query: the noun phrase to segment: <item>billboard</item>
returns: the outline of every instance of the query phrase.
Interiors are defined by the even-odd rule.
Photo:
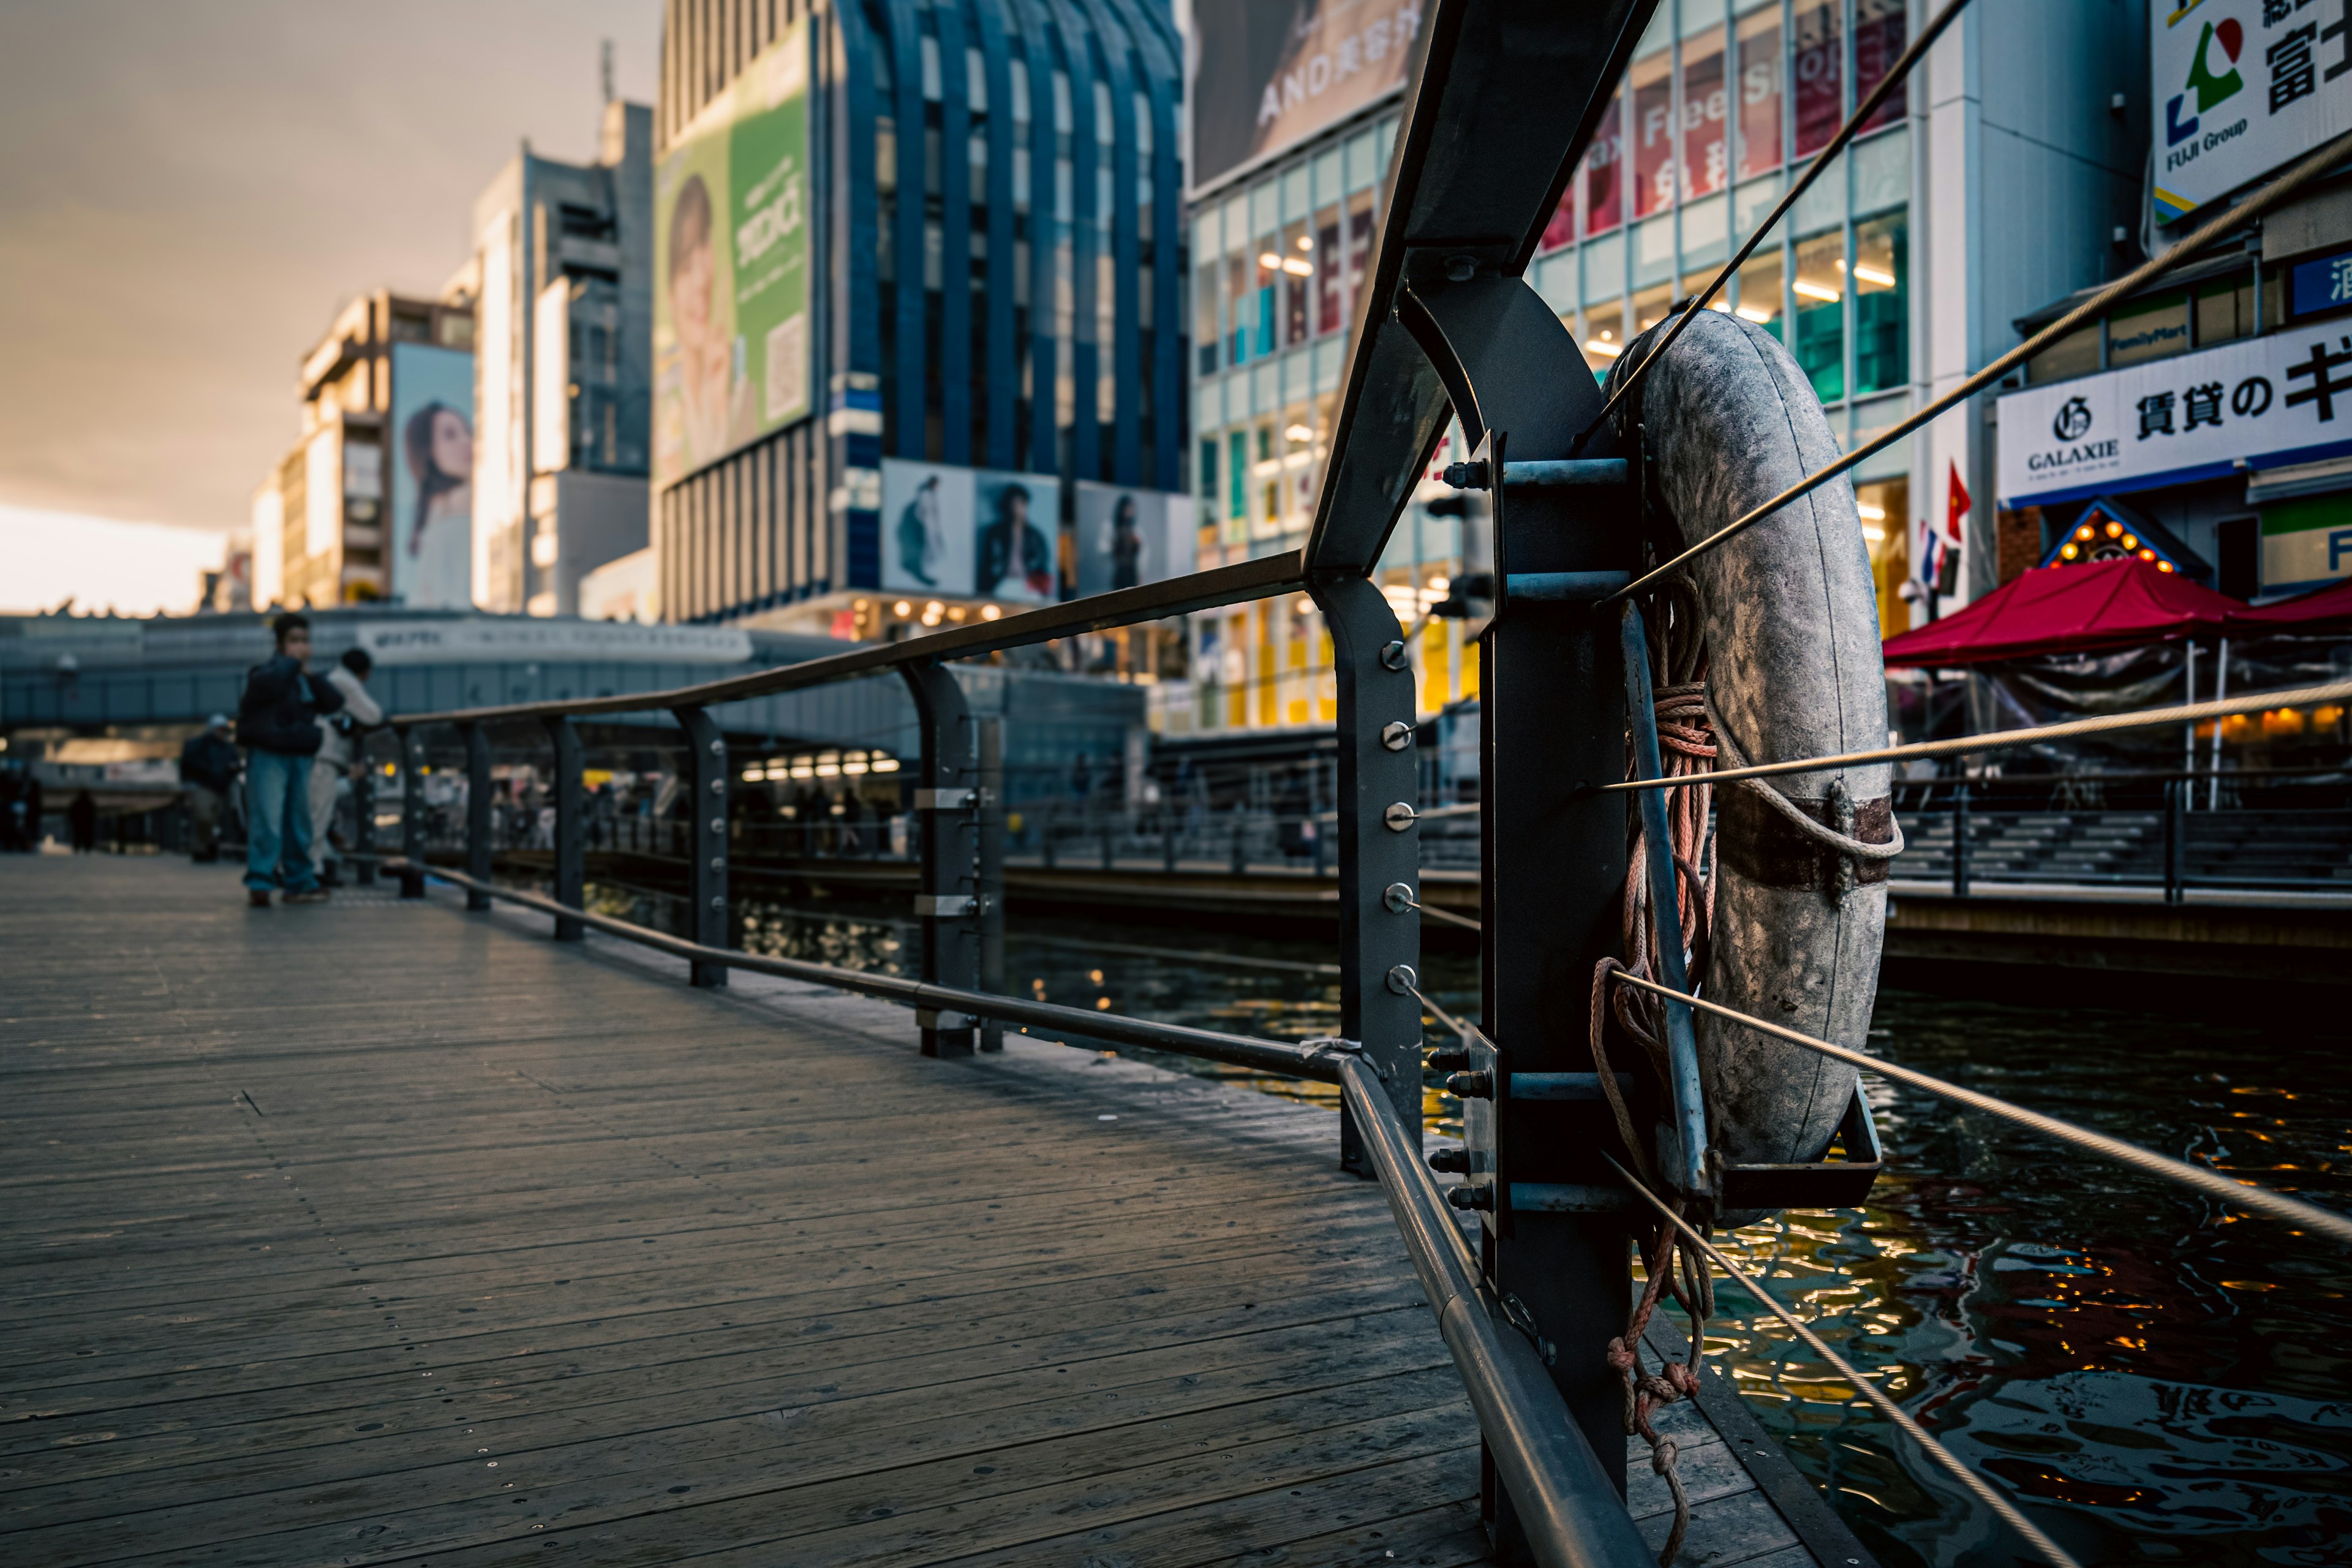
[[[471,353],[422,343],[401,342],[392,345],[393,386],[390,504],[385,531],[388,594],[411,607],[463,608],[472,605],[474,423],[474,362]]]
[[[1147,584],[1194,571],[1196,541],[1193,500],[1189,495],[1080,480],[1076,486],[1076,592],[1082,596]]]
[[[2342,0],[2332,5],[2263,0],[2158,0],[2150,7],[2154,152],[2153,202],[2155,221],[2168,224],[2352,128],[2352,34],[2347,30]]]
[[[1404,86],[1421,23],[1423,0],[1194,0],[1192,10],[1200,56],[1194,99],[1194,154],[1192,177],[1197,186],[1298,142]]]
[[[665,487],[812,411],[811,269],[809,165],[809,43],[803,21],[759,55],[686,129],[656,172],[655,199],[655,483]]]
[[[2231,474],[2242,460],[2267,468],[2352,454],[2352,336],[2336,329],[2297,329],[2004,395],[1998,405],[2000,494],[2005,507],[2041,504]]]
[[[1055,476],[1004,472],[886,458],[882,466],[884,537],[882,585],[885,591],[980,598],[1026,605],[1054,604],[1061,597],[1058,555],[1059,481]]]

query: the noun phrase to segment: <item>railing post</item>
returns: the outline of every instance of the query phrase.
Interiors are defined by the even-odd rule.
[[[575,910],[584,907],[584,838],[583,772],[584,761],[579,735],[568,716],[546,715],[541,718],[552,745],[555,817],[553,842],[553,898],[558,903]],[[584,937],[584,925],[575,918],[557,916],[553,938],[560,942],[579,942]]]
[[[1245,874],[1247,863],[1246,849],[1246,809],[1238,805],[1234,810],[1234,824],[1230,849],[1230,870],[1232,875],[1238,877]]]
[[[2165,789],[2165,831],[2163,901],[2168,905],[2179,905],[2185,900],[2187,822],[2185,813],[2193,781],[2186,779],[2168,782]]]
[[[410,726],[395,730],[399,748],[402,792],[402,851],[404,864],[401,875],[401,897],[406,900],[423,898],[425,857],[423,773],[425,748],[422,737]]]
[[[467,868],[468,877],[486,883],[493,878],[494,848],[492,837],[493,790],[488,738],[479,722],[462,725],[467,773]],[[469,888],[466,895],[468,910],[482,911],[492,908],[492,900],[487,893]]]
[[[354,754],[358,764],[353,781],[354,829],[354,879],[356,886],[370,887],[376,882],[376,865],[373,858],[374,820],[373,785],[374,773],[368,755],[367,736],[363,733],[354,739]]]
[[[704,708],[686,705],[673,710],[686,738],[688,779],[686,847],[688,863],[688,935],[697,944],[718,949],[730,946],[729,924],[729,758],[725,739]],[[698,960],[690,964],[691,984],[717,989],[727,985],[728,971],[724,965]]]
[[[1381,592],[1366,578],[1349,576],[1316,584],[1311,590],[1332,635],[1338,700],[1339,895],[1343,1037],[1360,1043],[1387,1092],[1412,1148],[1422,1138],[1422,1026],[1420,1004],[1389,979],[1400,966],[1418,971],[1420,922],[1414,902],[1388,900],[1387,889],[1402,883],[1417,900],[1420,879],[1418,835],[1413,808],[1419,782],[1412,741],[1415,687],[1396,617]],[[1342,1110],[1340,1160],[1343,1168],[1368,1178],[1374,1173],[1353,1116]],[[1236,813],[1235,857],[1241,860],[1244,814]]]
[[[1963,778],[1956,784],[1953,802],[1953,838],[1952,889],[1955,897],[1967,897],[1969,892],[1969,841],[1970,816],[1970,790],[1967,779]]]
[[[965,698],[951,671],[935,661],[899,667],[912,691],[921,728],[921,764],[915,805],[921,819],[922,852],[915,906],[922,930],[921,980],[967,991],[979,988],[980,933],[977,854],[977,772],[972,723]],[[974,1050],[974,1019],[960,1013],[922,1011],[918,1014],[921,1054],[928,1056],[966,1056]]]
[[[978,721],[979,824],[977,891],[981,901],[980,990],[994,994],[1003,994],[1005,984],[1005,900],[1004,865],[1006,815],[1003,760],[1003,720],[995,716]],[[984,1019],[980,1026],[979,1048],[983,1051],[1002,1051],[1004,1033],[1001,1022]]]

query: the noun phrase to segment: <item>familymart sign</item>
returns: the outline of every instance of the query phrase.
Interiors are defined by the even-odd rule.
[[[2006,507],[2048,504],[2228,475],[2242,466],[2273,468],[2352,454],[2352,333],[2340,321],[2321,328],[2291,331],[2005,395],[1998,401],[1999,490]]]

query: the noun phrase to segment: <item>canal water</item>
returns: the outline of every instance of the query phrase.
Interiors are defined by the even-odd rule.
[[[2352,1264],[2332,1247],[1906,1089],[1871,1084],[1887,1167],[1863,1209],[1791,1212],[1731,1234],[1725,1249],[1970,1465],[1996,1479],[2084,1563],[2352,1564]],[[1889,1059],[2338,1207],[2352,1207],[2352,1077],[2342,1067],[2347,1023],[2277,1016],[2251,993],[2237,1022],[2211,1023],[2121,1012],[2040,1008],[1889,991],[1881,994],[1871,1045]],[[1999,1525],[1774,1321],[1727,1285],[1706,1333],[1711,1352],[1790,1454],[1885,1564],[2004,1565],[2027,1559]],[[1008,988],[1055,1003],[1283,1038],[1337,1033],[1339,1000],[1328,942],[1016,916],[1008,935]],[[746,949],[886,972],[911,972],[913,927],[885,907],[738,901]],[[1475,960],[1433,953],[1423,980],[1441,1005],[1475,1015]],[[1168,1067],[1329,1104],[1337,1091],[1154,1053]],[[611,887],[592,890],[595,908],[667,929],[674,914],[664,896]],[[1433,1088],[1426,1110],[1439,1130],[1459,1131],[1459,1105]]]

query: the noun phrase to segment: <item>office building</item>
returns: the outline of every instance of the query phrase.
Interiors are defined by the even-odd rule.
[[[541,156],[526,143],[474,203],[475,268],[480,278],[479,437],[474,454],[474,602],[488,610],[544,616],[577,614],[579,580],[598,566],[646,546],[651,365],[653,110],[612,100],[604,105],[596,161],[582,165]]]
[[[301,438],[259,485],[251,509],[251,604],[319,607],[387,599],[430,608],[463,605],[469,595],[471,426],[474,321],[469,275],[461,272],[435,300],[375,289],[348,303],[300,365]]]
[[[898,636],[1191,568],[1193,533],[1184,480],[1181,42],[1160,0],[1104,0],[1080,7],[1009,0],[898,5],[866,0],[814,10],[791,0],[669,1],[656,123],[654,528],[663,616],[675,621],[735,621],[860,638]]]

